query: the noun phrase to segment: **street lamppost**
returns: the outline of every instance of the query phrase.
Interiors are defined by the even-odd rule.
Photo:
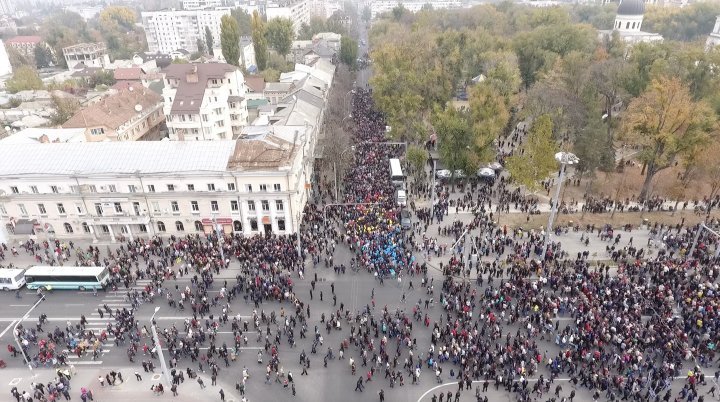
[[[41,302],[45,300],[45,296],[41,294],[40,298],[15,325],[13,329],[13,335],[15,339],[17,346],[19,347],[25,361],[31,373],[33,372],[32,364],[30,360],[22,346],[19,340],[17,332],[17,328],[22,322],[28,318],[30,314]],[[32,376],[35,377],[35,375]]]
[[[221,226],[217,222],[216,215],[218,214],[214,213],[212,215],[212,221],[214,229],[215,229],[218,240],[218,247],[219,245],[222,261],[222,266],[225,267],[225,261],[223,245],[224,241],[224,234]]]
[[[339,197],[338,179],[337,174],[337,160],[333,160],[334,176],[335,196],[335,200],[338,201]],[[354,151],[356,147],[352,146],[348,148],[341,152],[339,158],[342,162],[344,154],[348,151]]]
[[[567,165],[573,165],[579,163],[579,159],[575,154],[567,152],[559,152],[555,154],[555,158],[561,165],[558,183],[556,189],[554,200],[551,200],[551,209],[546,230],[543,252],[546,253],[548,249],[554,221],[559,205],[559,200],[560,192],[565,175]]]
[[[171,381],[169,375],[169,373],[164,356],[163,350],[159,340],[157,332],[156,325],[154,318],[157,313],[160,309],[160,306],[156,306],[153,314],[151,317],[151,330],[158,354],[159,360],[160,358],[161,369],[163,373],[163,377],[168,387],[172,386],[171,385]]]
[[[706,225],[705,222],[701,222],[695,235],[690,249],[685,260],[689,261],[692,257],[696,248],[698,242],[702,231],[705,230],[709,231],[710,233],[719,238],[720,238],[720,233],[713,230]],[[715,252],[716,258],[720,252],[720,245],[717,245]]]
[[[344,110],[347,110],[349,115],[351,112],[350,108],[352,104],[352,102],[350,101],[348,101],[348,95],[356,93],[354,89],[352,89],[346,93],[343,97],[344,101]]]

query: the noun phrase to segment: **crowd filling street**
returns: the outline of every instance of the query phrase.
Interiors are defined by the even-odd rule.
[[[301,393],[301,384],[314,370],[331,381],[341,378],[363,400],[406,400],[405,392],[431,402],[512,400],[557,402],[578,400],[641,401],[703,401],[716,398],[720,333],[717,240],[698,226],[649,224],[647,241],[639,240],[637,227],[558,227],[546,249],[544,232],[497,225],[497,213],[534,213],[540,201],[513,187],[501,173],[496,180],[473,179],[456,191],[445,181],[408,183],[408,207],[396,203],[396,186],[389,173],[389,158],[403,158],[404,146],[386,143],[386,123],[367,90],[355,88],[353,99],[353,161],[342,179],[341,199],[331,205],[322,179],[313,202],[306,206],[300,236],[190,235],[137,239],[112,246],[79,245],[61,240],[2,246],[1,265],[32,255],[37,263],[109,266],[112,281],[105,291],[122,295],[128,307],[98,306],[96,316],[108,320],[103,330],[88,327],[87,310],[75,320],[61,323],[40,312],[38,322],[22,321],[13,332],[21,347],[8,338],[6,360],[22,365],[25,357],[36,370],[53,370],[55,380],[8,389],[17,402],[97,399],[103,389],[129,382],[142,384],[149,398],[155,395],[171,399],[192,391],[206,393],[208,400],[266,400],[270,389],[280,388],[288,400],[332,400],[339,395]],[[109,343],[124,354],[127,364],[105,367],[92,386],[73,387],[70,380],[81,367],[72,366],[69,357],[100,359]],[[159,306],[185,318],[179,323],[155,321],[161,345],[154,344],[150,324],[136,317],[149,306]],[[523,126],[499,143],[499,163],[524,136]],[[167,362],[169,383],[149,379],[161,367],[159,346]],[[571,253],[562,243],[570,235],[578,237],[585,250]],[[607,201],[597,200],[584,206],[590,213],[609,210]],[[412,223],[406,231],[401,224],[401,209],[412,211]],[[370,290],[359,292],[352,285],[367,278]],[[219,277],[233,268],[234,277]],[[593,258],[589,249],[602,250]],[[38,294],[51,300],[55,294]]]

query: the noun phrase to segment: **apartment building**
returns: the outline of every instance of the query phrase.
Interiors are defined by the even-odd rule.
[[[164,101],[164,112],[166,116],[170,139],[182,141],[215,140],[232,139],[234,135],[238,135],[248,123],[248,117],[245,79],[239,68],[225,63],[194,63],[192,64],[172,64],[163,71],[164,83],[163,95]]]
[[[197,10],[210,9],[223,6],[225,1],[221,0],[182,0],[182,6],[183,10]]]
[[[230,15],[230,9],[203,9],[201,10],[180,10],[141,12],[142,24],[145,31],[149,52],[154,53],[169,53],[182,49],[192,53],[198,50],[197,43],[198,39],[205,41],[205,28],[209,28],[212,34],[214,43],[220,43],[220,34],[221,18],[225,15]]]
[[[160,128],[165,119],[163,111],[163,100],[161,96],[137,83],[108,96],[99,101],[86,106],[81,109],[64,124],[62,128],[85,128],[86,141],[90,142],[109,141],[136,141],[161,140]]]
[[[275,0],[267,2],[265,12],[268,20],[275,18],[289,18],[293,23],[296,34],[300,32],[301,27],[303,23],[309,24],[310,18],[310,5],[308,4],[308,0],[288,0],[274,1]]]
[[[16,36],[5,41],[5,45],[8,47],[11,47],[18,51],[19,53],[34,62],[34,55],[35,47],[42,43],[42,38],[39,36]]]
[[[411,0],[407,1],[393,0],[373,0],[370,6],[372,19],[374,18],[379,14],[390,12],[394,8],[402,4],[403,7],[409,11],[414,13],[420,11],[423,7],[430,6],[434,9],[444,9],[461,8],[463,3],[459,0],[431,0],[427,1],[423,0]]]

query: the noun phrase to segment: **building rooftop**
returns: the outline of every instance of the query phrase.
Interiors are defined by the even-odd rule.
[[[237,152],[235,141],[199,141],[195,142],[173,141],[151,141],[149,142],[104,142],[29,144],[12,144],[0,146],[0,176],[5,177],[10,176],[106,174],[125,174],[130,175],[139,174],[197,172],[219,172],[226,171],[230,157]]]
[[[634,16],[643,15],[645,10],[645,5],[644,0],[621,0],[617,10],[617,15],[626,16]]]
[[[278,136],[270,134],[256,138],[242,138],[237,140],[234,154],[228,162],[228,168],[231,170],[260,170],[270,168],[277,168],[290,165],[292,156],[296,147],[290,142],[286,141]]]
[[[34,36],[17,36],[9,39],[4,42],[10,44],[17,43],[32,43],[37,44],[41,42],[42,42],[42,38],[39,36],[32,35]]]
[[[82,43],[62,48],[63,53],[74,52],[81,52],[94,51],[106,49],[105,43],[100,42],[94,43]]]
[[[164,71],[166,79],[177,79],[179,82],[171,110],[171,114],[195,114],[199,112],[203,99],[208,80],[215,78],[224,78],[225,74],[236,71],[237,67],[231,65],[226,63],[194,63],[190,64],[170,64]]]
[[[96,103],[87,106],[79,111],[62,126],[65,128],[82,128],[105,127],[116,130],[133,118],[138,112],[136,109],[138,104],[144,111],[162,102],[162,97],[154,92],[138,85],[109,96]]]
[[[27,128],[0,140],[0,145],[5,146],[11,144],[35,144],[45,142],[55,143],[82,142],[86,140],[84,128]]]
[[[263,76],[257,75],[247,75],[245,78],[245,82],[251,92],[258,93],[263,93],[266,85],[265,81]]]
[[[145,73],[142,68],[138,67],[133,67],[129,68],[118,68],[114,70],[114,76],[115,80],[135,80],[139,81]]]

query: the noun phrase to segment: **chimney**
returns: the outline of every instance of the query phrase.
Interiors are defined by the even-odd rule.
[[[193,64],[190,71],[186,75],[186,82],[189,83],[197,83],[199,80],[197,70],[197,65]]]
[[[40,144],[41,143],[49,143],[49,137],[45,134],[44,134],[39,137]]]

